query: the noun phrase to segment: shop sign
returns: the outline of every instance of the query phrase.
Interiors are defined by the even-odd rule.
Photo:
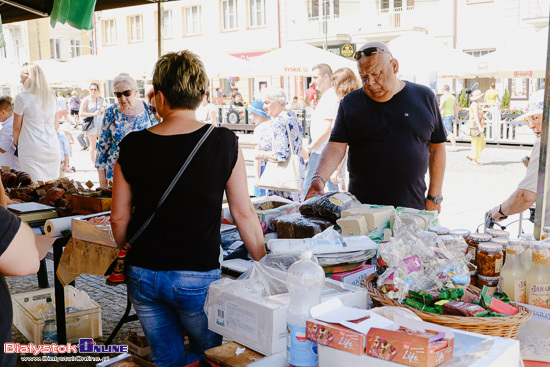
[[[305,67],[283,67],[284,72],[289,72],[304,73],[308,73],[309,71],[309,69]]]
[[[353,44],[348,43],[335,46],[328,46],[326,50],[337,55],[348,58],[352,58],[355,52],[356,48],[357,47]]]
[[[258,56],[262,55],[268,52],[269,51],[261,51],[259,52],[238,53],[229,54],[231,55],[246,61],[251,60]]]
[[[532,78],[533,74],[533,71],[531,70],[527,71],[514,71],[514,76],[515,78],[522,77],[527,77]]]

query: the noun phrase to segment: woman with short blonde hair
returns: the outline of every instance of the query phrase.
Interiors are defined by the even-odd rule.
[[[262,231],[248,194],[245,162],[235,134],[230,130],[196,121],[195,111],[205,92],[207,77],[201,60],[188,50],[162,55],[156,63],[153,79],[155,107],[163,122],[148,129],[127,135],[120,144],[120,154],[115,167],[111,219],[113,234],[118,246],[122,247],[151,215],[167,188],[202,139],[204,144],[198,149],[167,198],[158,209],[153,219],[132,244],[126,256],[129,297],[141,323],[152,352],[153,363],[160,366],[186,366],[200,360],[206,350],[220,345],[223,337],[209,330],[204,307],[209,285],[220,277],[220,240],[221,210],[225,192],[230,209],[243,242],[255,260],[260,260],[265,254]],[[146,167],[155,167],[155,183],[151,183],[151,171]]]
[[[58,106],[56,96],[50,89],[42,69],[34,63],[25,63],[22,67],[20,76],[24,89],[15,99],[14,108],[14,122],[13,127],[14,143],[17,148],[21,170],[30,174],[34,183],[56,180],[59,176],[59,168],[61,160],[59,142],[57,134],[59,122]]]

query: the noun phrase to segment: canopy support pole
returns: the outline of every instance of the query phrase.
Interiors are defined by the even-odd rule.
[[[27,11],[40,16],[44,17],[48,17],[49,15],[50,14],[46,13],[40,11],[21,4],[15,2],[10,0],[0,0],[0,3],[4,3]]]
[[[547,56],[545,78],[545,86],[542,128],[541,133],[539,168],[537,183],[537,193],[535,217],[534,237],[538,240],[540,240],[543,227],[546,220],[545,216],[546,212],[548,177],[547,172],[548,174],[550,168],[548,158],[548,146],[550,135],[549,123],[550,103],[550,49],[547,48]],[[550,32],[549,34],[548,44],[550,45]]]
[[[162,56],[164,52],[163,51],[163,40],[164,36],[163,34],[164,28],[163,5],[162,0],[158,0],[157,6],[158,5],[157,11],[158,23],[157,21],[158,27],[158,57]]]

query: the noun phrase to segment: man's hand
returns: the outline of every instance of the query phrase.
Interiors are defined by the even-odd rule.
[[[499,222],[505,219],[499,212],[500,206],[501,205],[499,205],[490,210],[489,214],[494,220]]]
[[[437,204],[432,201],[428,199],[426,199],[425,202],[425,210],[430,211],[437,210],[439,214],[441,211],[441,204]]]
[[[322,181],[322,180],[317,177],[316,177],[311,181],[311,185],[304,200],[306,200],[312,197],[324,194],[324,186],[325,186]]]

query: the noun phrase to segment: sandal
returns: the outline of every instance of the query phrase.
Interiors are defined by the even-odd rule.
[[[484,165],[480,162],[474,161],[472,161],[472,164],[478,166],[482,166]]]
[[[474,159],[468,155],[467,154],[466,158],[471,161],[474,161]]]

